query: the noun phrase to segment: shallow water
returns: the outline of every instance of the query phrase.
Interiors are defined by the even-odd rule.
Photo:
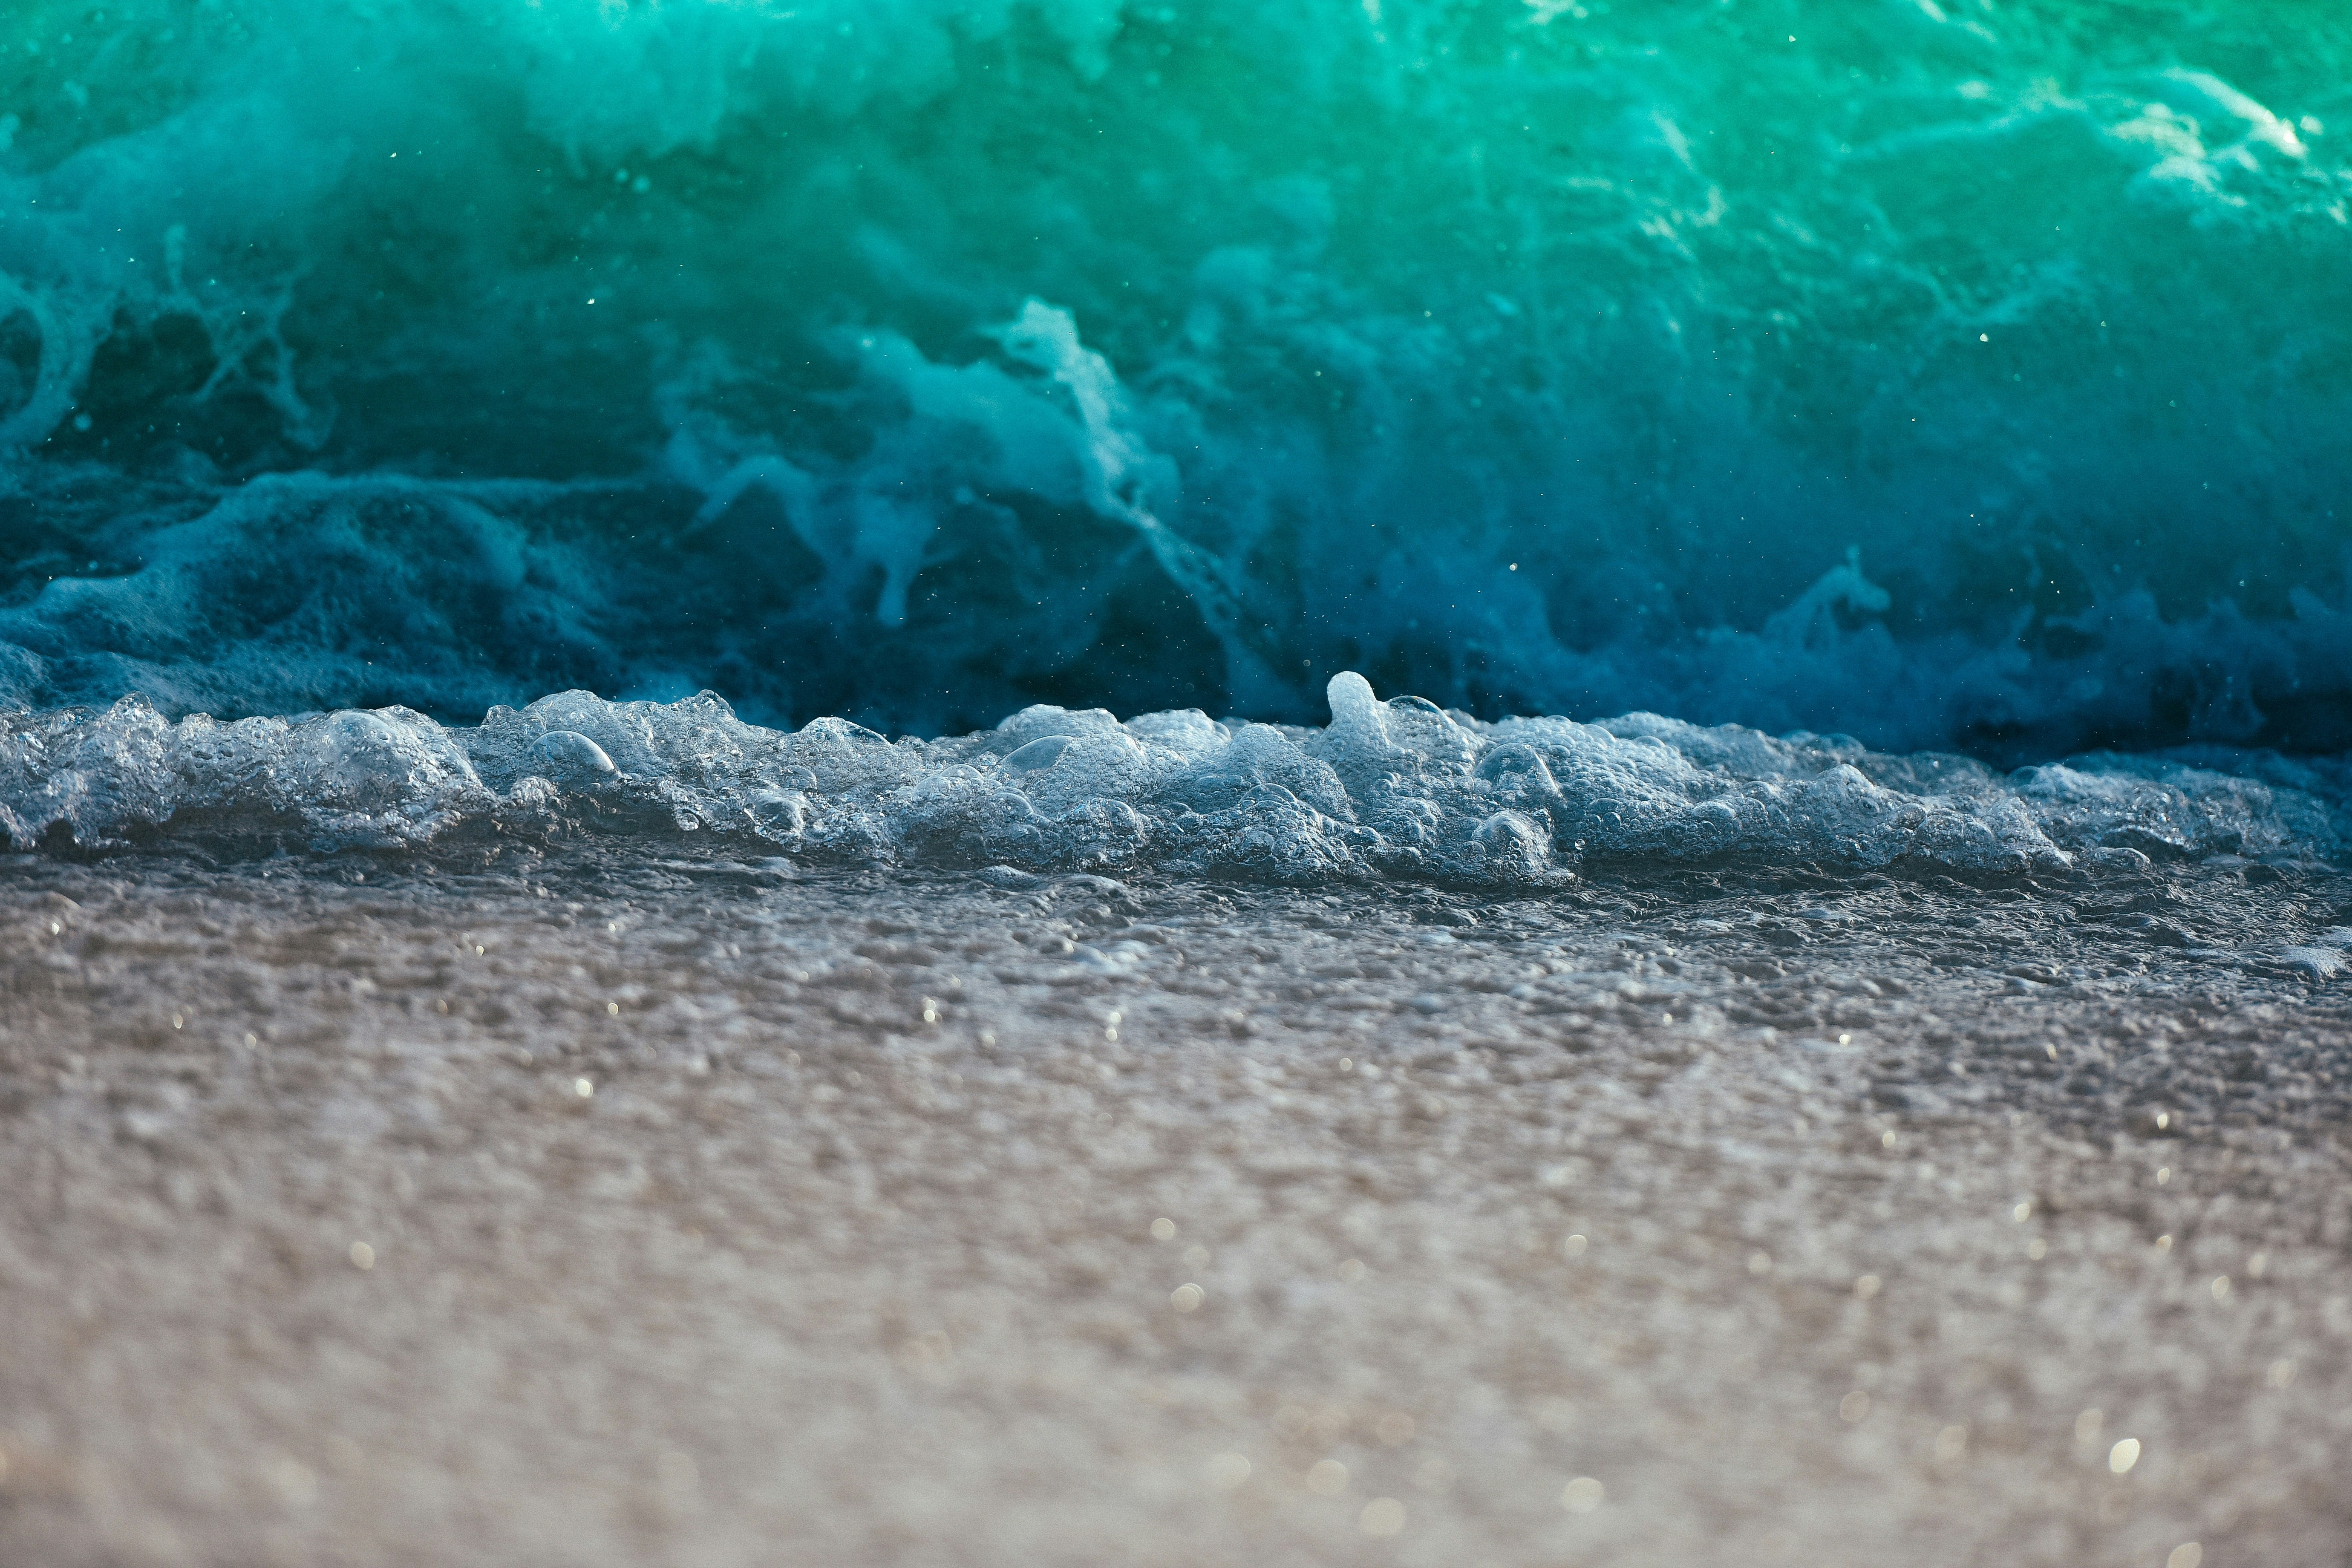
[[[1290,890],[1177,879],[799,871],[784,861],[502,849],[488,859],[13,859],[4,881],[0,1264],[12,1325],[0,1357],[0,1544],[40,1563],[503,1562],[1176,1563],[1705,1562],[2155,1564],[2193,1541],[2210,1563],[2338,1564],[2352,1533],[2339,1474],[2352,1396],[2347,1006],[2329,982],[2352,884],[2332,871],[2233,863],[1961,885],[1936,876],[1657,870],[1513,898],[1391,885]]]

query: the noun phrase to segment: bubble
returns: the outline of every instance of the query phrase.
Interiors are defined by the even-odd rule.
[[[616,768],[609,755],[593,740],[574,731],[556,730],[542,734],[529,747],[528,757],[551,778],[562,779],[615,773]]]
[[[1001,766],[1015,773],[1037,773],[1051,769],[1057,764],[1074,743],[1071,737],[1055,735],[1040,738],[1020,747],[1003,758]]]

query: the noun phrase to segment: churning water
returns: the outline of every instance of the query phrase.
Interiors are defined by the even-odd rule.
[[[2352,416],[2352,16],[2326,5],[1875,0],[1856,5],[1118,0],[446,4],[15,0],[0,32],[0,698],[35,710],[139,695],[173,718],[404,707],[457,723],[566,689],[667,701],[711,688],[763,727],[835,716],[892,733],[971,731],[1035,702],[1319,722],[1326,682],[1345,668],[1478,717],[1643,711],[2017,763],[2188,743],[2332,752],[2352,741],[2352,622],[2345,574]]]

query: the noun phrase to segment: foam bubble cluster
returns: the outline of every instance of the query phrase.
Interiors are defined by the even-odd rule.
[[[478,727],[453,729],[404,708],[221,722],[200,715],[172,722],[138,697],[99,710],[19,710],[0,720],[0,827],[17,849],[113,847],[169,838],[323,851],[426,849],[505,836],[540,843],[588,835],[723,840],[812,862],[1095,871],[1146,869],[1290,883],[1390,878],[1538,888],[1591,866],[1812,863],[1856,869],[1906,864],[1980,873],[2061,873],[2085,858],[2110,864],[2231,854],[2289,859],[2332,858],[2342,849],[2341,791],[2312,768],[2263,758],[2082,759],[2003,776],[1961,756],[1875,754],[1843,738],[1707,728],[1640,713],[1594,725],[1546,716],[1486,722],[1411,696],[1381,700],[1361,675],[1343,672],[1328,683],[1330,722],[1319,729],[1213,720],[1195,709],[1118,720],[1107,711],[1033,705],[989,730],[943,740],[892,739],[835,717],[789,731],[748,724],[709,691],[676,703],[614,702],[578,690],[488,712]]]

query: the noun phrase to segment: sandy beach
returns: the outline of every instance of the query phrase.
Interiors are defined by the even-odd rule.
[[[1792,873],[1606,878],[1517,901],[1402,887],[1307,891],[1018,875],[814,874],[785,864],[580,852],[515,861],[9,861],[0,1037],[1,1559],[22,1563],[1822,1563],[2136,1565],[2340,1565],[2352,1543],[2352,1266],[2344,1114],[2352,1097],[2352,1006],[2325,984],[2345,878],[2252,866],[1997,885]]]

